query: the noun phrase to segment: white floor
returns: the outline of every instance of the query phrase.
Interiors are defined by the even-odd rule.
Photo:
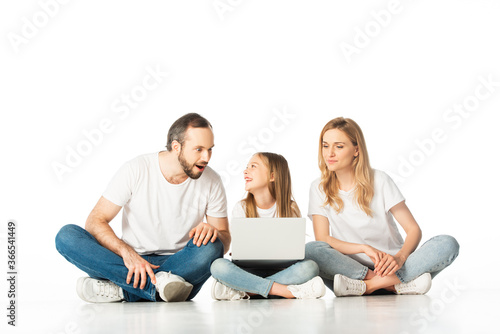
[[[336,298],[329,290],[326,296],[318,300],[286,300],[282,299],[238,301],[232,302],[213,301],[205,294],[191,302],[173,303],[135,303],[87,304],[75,298],[65,302],[26,302],[19,304],[18,325],[15,330],[8,328],[8,333],[45,333],[49,334],[70,333],[210,333],[348,333],[390,334],[419,333],[500,333],[497,325],[500,294],[500,290],[486,291],[466,289],[452,280],[448,280],[433,287],[427,295],[419,296],[379,296]]]

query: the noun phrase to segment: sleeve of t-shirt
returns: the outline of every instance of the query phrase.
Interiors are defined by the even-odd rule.
[[[217,174],[212,182],[209,198],[209,201],[207,207],[206,215],[211,217],[222,218],[227,217],[227,200],[225,190],[221,179]]]
[[[131,199],[134,182],[134,173],[132,165],[132,162],[129,161],[122,166],[116,173],[108,185],[102,196],[115,204],[119,206],[123,206]]]
[[[324,195],[322,193],[319,188],[319,181],[314,181],[310,187],[309,198],[308,217],[312,220],[312,215],[320,215],[328,218],[325,207],[323,206],[325,201]]]
[[[242,201],[238,201],[235,205],[232,212],[232,218],[245,218],[246,216],[245,209],[244,209]]]
[[[381,179],[383,183],[382,186],[382,193],[384,200],[384,207],[386,214],[393,207],[397,204],[405,200],[404,196],[402,194],[397,186],[390,176],[383,172],[381,172]]]

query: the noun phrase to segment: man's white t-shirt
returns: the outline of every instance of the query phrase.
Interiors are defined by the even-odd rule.
[[[349,191],[339,190],[339,194],[344,203],[344,210],[338,214],[330,205],[324,206],[326,195],[320,187],[320,179],[315,180],[310,187],[309,208],[308,215],[311,220],[313,215],[320,215],[328,218],[331,236],[342,241],[353,243],[366,244],[392,255],[396,254],[403,245],[404,241],[389,210],[397,204],[405,200],[395,183],[386,173],[374,169],[374,195],[369,207],[373,212],[373,217],[368,216],[357,204],[354,197],[355,188]],[[373,267],[373,262],[365,253],[347,255],[368,267]]]
[[[208,166],[197,180],[189,178],[181,184],[171,184],[164,177],[160,169],[158,152],[140,156],[125,163],[118,171],[109,184],[102,196],[117,205],[123,206],[122,223],[122,240],[135,249],[138,254],[156,254],[163,255],[175,253],[183,248],[189,240],[188,232],[203,221],[206,215],[213,217],[227,217],[227,202],[224,188],[220,176]]]
[[[246,206],[245,202],[244,201],[240,201],[236,203],[232,212],[232,218],[246,218],[245,210]],[[257,212],[260,218],[270,218],[277,217],[276,209],[277,207],[275,202],[273,206],[271,208],[267,209],[262,209],[258,207],[257,208]]]

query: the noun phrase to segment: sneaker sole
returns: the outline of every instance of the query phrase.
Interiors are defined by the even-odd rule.
[[[80,277],[79,279],[78,277],[76,289],[77,294],[81,300],[88,302],[93,302],[91,301],[90,301],[86,298],[85,297],[82,292],[83,292],[83,288],[82,288],[87,277]]]
[[[215,300],[220,300],[216,298],[215,293],[215,287],[217,283],[217,280],[214,279],[212,284],[211,291],[211,297]]]
[[[186,301],[192,291],[193,287],[190,283],[184,282],[169,282],[165,287],[162,293],[160,293],[160,297],[166,302],[179,302]]]
[[[344,295],[339,294],[338,291],[340,289],[339,285],[340,279],[340,274],[336,274],[334,277],[333,291],[336,297],[341,297]]]

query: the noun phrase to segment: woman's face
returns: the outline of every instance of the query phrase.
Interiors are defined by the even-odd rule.
[[[322,155],[329,171],[333,171],[337,172],[342,171],[347,171],[352,169],[352,160],[359,154],[357,146],[353,145],[347,136],[343,131],[336,129],[332,129],[325,132],[323,138],[322,151]]]
[[[268,188],[268,184],[270,180],[268,178],[269,171],[268,168],[259,155],[255,154],[250,160],[244,172],[245,186],[245,190],[251,193],[253,193],[259,189]]]

